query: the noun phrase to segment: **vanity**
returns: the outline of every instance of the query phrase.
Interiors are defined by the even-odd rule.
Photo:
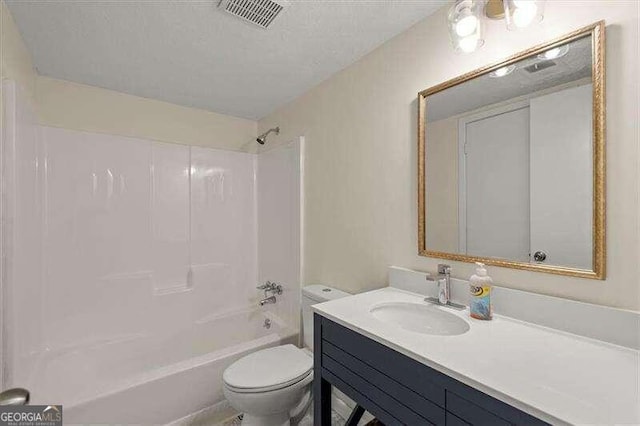
[[[636,423],[640,421],[640,412],[637,385],[639,356],[637,351],[498,315],[491,321],[480,321],[469,318],[467,309],[458,310],[425,301],[423,295],[391,287],[377,290],[314,306],[314,411],[316,425],[329,425],[331,421],[331,387],[337,388],[359,404],[348,424],[356,424],[363,411],[368,411],[386,425],[515,425]]]
[[[516,424],[541,425],[546,423],[412,359],[326,318],[316,314],[314,328],[321,331],[315,344],[321,348],[314,362],[321,367],[315,369],[315,374],[321,377],[316,386],[317,395],[321,396],[316,415],[322,420],[318,424],[330,424],[323,419],[330,419],[330,386],[335,386],[373,414],[387,425],[401,424],[414,425],[467,425],[471,424],[504,425]]]

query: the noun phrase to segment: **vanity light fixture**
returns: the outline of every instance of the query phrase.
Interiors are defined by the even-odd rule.
[[[543,19],[544,0],[504,0],[503,4],[505,17],[507,24],[507,29],[512,30],[516,30],[525,28],[534,23],[539,22]]]
[[[494,78],[498,78],[503,77],[511,73],[515,70],[516,66],[514,65],[508,65],[510,66],[505,66],[498,69],[497,69],[489,74],[489,77]]]
[[[504,19],[508,30],[517,30],[525,28],[534,23],[539,22],[543,19],[544,6],[545,0],[456,0],[450,9],[448,15],[448,22],[450,37],[456,52],[469,53],[473,52],[484,44],[484,40],[482,36],[482,15],[495,20]]]
[[[570,45],[566,44],[561,46],[553,48],[542,53],[538,55],[538,59],[549,60],[556,59],[566,55],[569,50],[569,46]]]
[[[481,16],[483,0],[457,0],[454,5],[450,9],[448,15],[449,32],[454,49],[458,52],[470,53],[474,51],[485,43],[482,37],[482,25]]]

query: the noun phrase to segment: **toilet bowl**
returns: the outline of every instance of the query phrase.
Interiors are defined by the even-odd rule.
[[[275,426],[288,425],[290,418],[296,413],[291,413],[305,398],[309,399],[310,385],[313,379],[313,362],[311,356],[302,350],[292,345],[285,345],[258,351],[242,358],[228,368],[223,375],[225,397],[232,406],[243,413],[243,425],[260,426]]]
[[[313,380],[313,358],[312,354],[313,332],[313,316],[311,305],[321,302],[348,296],[350,295],[342,291],[319,285],[303,287],[302,308],[304,341],[307,348],[301,349],[289,344],[260,350],[241,358],[226,369],[223,375],[225,397],[232,407],[243,413],[242,426],[279,426],[291,424],[291,418],[299,419],[307,410],[311,402],[311,384]]]

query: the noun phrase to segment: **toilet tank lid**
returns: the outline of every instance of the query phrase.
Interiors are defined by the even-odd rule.
[[[307,297],[313,300],[318,302],[322,302],[341,298],[346,297],[352,295],[348,293],[331,287],[317,284],[315,285],[309,285],[302,288],[303,296]]]

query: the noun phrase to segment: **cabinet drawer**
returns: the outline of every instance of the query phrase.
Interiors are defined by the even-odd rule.
[[[427,400],[441,407],[445,407],[445,388],[442,374],[422,364],[364,336],[323,318],[321,331],[323,342],[327,342],[347,353],[361,362],[371,367],[381,373],[395,380]]]

